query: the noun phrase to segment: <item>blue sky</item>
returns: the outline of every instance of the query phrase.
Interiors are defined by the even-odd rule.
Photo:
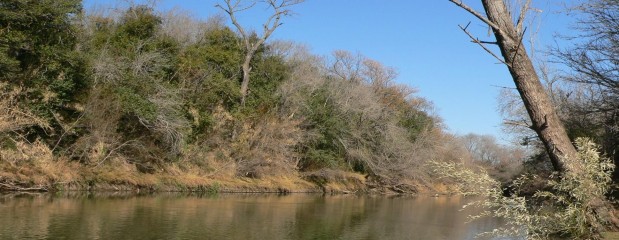
[[[458,28],[458,24],[466,25],[471,20],[470,28],[480,39],[493,40],[488,34],[488,29],[468,13],[446,0],[308,0],[294,8],[296,15],[284,19],[284,24],[273,34],[271,39],[290,40],[308,45],[315,54],[327,55],[336,50],[346,50],[359,53],[397,69],[399,73],[398,82],[412,86],[419,90],[418,94],[433,102],[436,112],[443,120],[449,131],[459,134],[473,133],[493,135],[502,140],[509,139],[500,131],[502,119],[498,111],[497,98],[500,92],[500,87],[514,87],[506,67],[497,63],[497,60],[469,41],[468,37]],[[560,10],[564,9],[563,5],[574,3],[570,1],[548,0],[534,0],[534,6],[542,11],[537,16],[536,21],[528,32],[537,32],[536,49],[541,50],[559,41],[553,37],[556,32],[565,33],[571,20]],[[158,6],[162,9],[170,9],[176,7],[190,11],[201,19],[221,12],[215,6],[217,0],[160,0]],[[260,6],[239,16],[242,25],[257,27],[265,19],[267,12],[265,7]],[[83,2],[87,9],[94,4],[103,5],[117,2],[112,0],[87,0]],[[482,11],[480,0],[462,0],[475,9]],[[539,53],[534,55],[543,60],[543,54]]]

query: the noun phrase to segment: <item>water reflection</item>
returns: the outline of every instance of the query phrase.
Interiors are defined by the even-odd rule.
[[[343,195],[329,196],[300,194],[282,195],[232,194],[206,195],[164,194],[135,196],[122,194],[100,195],[74,193],[66,195],[0,195],[0,239],[261,239],[365,239],[473,239],[477,233],[491,230],[501,223],[495,219],[488,218],[466,224],[467,215],[474,213],[474,209],[459,210],[467,200],[460,197],[399,197]]]

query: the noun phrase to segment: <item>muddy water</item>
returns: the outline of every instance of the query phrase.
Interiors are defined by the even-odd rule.
[[[350,239],[354,240],[413,239],[473,239],[478,233],[492,230],[501,224],[500,220],[489,218],[467,223],[467,216],[479,210],[472,209],[460,210],[469,199],[458,197],[400,197],[337,195],[333,196],[298,194],[283,195],[249,194],[190,195],[174,194],[145,195],[141,196],[112,194],[98,195],[76,193],[67,195],[0,195],[0,239],[255,239],[259,240],[280,239]]]

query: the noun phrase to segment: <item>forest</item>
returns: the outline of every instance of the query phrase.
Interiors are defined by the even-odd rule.
[[[509,167],[520,165],[510,157],[525,158],[523,149],[500,145],[493,137],[476,135],[456,136],[446,132],[426,99],[416,96],[416,89],[396,83],[397,71],[365,56],[337,49],[331,56],[315,56],[303,45],[285,41],[266,42],[257,47],[251,59],[251,80],[245,93],[241,91],[244,80],[243,62],[247,52],[243,41],[260,41],[257,33],[240,33],[227,25],[221,15],[202,20],[175,11],[159,12],[154,6],[133,4],[126,8],[109,11],[84,11],[81,1],[3,1],[1,8],[2,112],[0,116],[1,160],[0,182],[5,190],[36,189],[44,190],[81,189],[261,191],[393,192],[408,193],[431,190],[444,191],[445,185],[436,179],[426,163],[432,160],[464,162],[499,169],[495,172],[507,180]]]
[[[571,10],[579,12],[578,25],[565,37],[570,45],[549,50],[552,60],[567,70],[557,73],[549,71],[544,64],[531,64],[518,36],[524,36],[523,23],[532,1],[524,1],[519,15],[510,16],[504,1],[482,1],[487,12],[480,14],[462,2],[449,0],[489,26],[498,42],[483,42],[471,35],[467,25],[460,27],[473,41],[506,65],[518,88],[502,90],[500,105],[506,131],[519,141],[509,146],[488,135],[450,133],[428,100],[418,95],[417,89],[397,82],[398,70],[358,53],[335,49],[329,56],[314,55],[308,46],[290,41],[268,39],[295,5],[302,6],[303,0],[260,1],[274,14],[264,24],[264,32],[250,31],[235,19],[250,5],[240,5],[241,1],[224,0],[216,6],[223,13],[202,20],[179,10],[160,11],[155,4],[131,4],[122,8],[85,10],[80,0],[4,0],[0,2],[0,191],[47,191],[82,190],[247,192],[402,193],[460,193],[487,196],[486,206],[507,210],[498,216],[513,219],[518,226],[529,226],[527,235],[536,237],[561,236],[594,237],[605,227],[619,224],[609,200],[619,176],[613,165],[619,161],[619,2],[608,0],[588,0]],[[530,196],[555,202],[552,217],[530,202]],[[500,46],[502,58],[485,47],[489,43]],[[547,223],[552,218],[562,221]]]
[[[315,55],[305,45],[289,41],[267,39],[289,12],[289,7],[304,1],[264,1],[274,16],[266,22],[264,32],[249,31],[234,18],[243,12],[237,1],[221,1],[222,14],[200,19],[181,11],[160,11],[154,4],[130,4],[125,8],[84,10],[81,0],[3,0],[0,4],[0,191],[115,190],[142,191],[273,192],[393,193],[449,192],[458,187],[460,181],[447,178],[434,166],[454,164],[486,173],[504,190],[520,175],[537,174],[545,179],[553,179],[555,170],[572,169],[569,161],[558,166],[542,135],[543,131],[515,89],[505,89],[500,108],[505,118],[505,127],[520,143],[508,146],[487,135],[449,133],[429,101],[419,96],[416,88],[397,83],[397,70],[358,53],[335,49],[330,56]],[[549,73],[543,66],[536,66],[543,87],[569,139],[581,150],[591,145],[580,138],[598,144],[591,150],[616,163],[619,159],[619,46],[619,2],[607,0],[589,0],[573,10],[582,13],[572,37],[581,39],[568,47],[550,50],[553,59],[569,70],[558,74]],[[523,192],[540,189],[541,179],[519,186]],[[619,174],[609,172],[613,167],[602,167],[591,173],[607,172],[616,180]],[[490,19],[486,21],[498,34],[502,34]],[[545,196],[558,197],[556,188]],[[602,195],[609,189],[601,187]]]

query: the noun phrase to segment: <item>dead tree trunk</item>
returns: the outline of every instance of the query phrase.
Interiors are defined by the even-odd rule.
[[[262,26],[263,30],[262,34],[260,35],[253,36],[247,32],[237,19],[236,13],[249,9],[255,6],[258,1],[254,0],[223,0],[223,4],[218,4],[215,6],[226,12],[233,24],[237,28],[243,43],[245,54],[244,60],[242,64],[243,77],[240,90],[241,98],[241,104],[245,105],[246,98],[249,90],[251,67],[251,61],[258,50],[277,28],[282,25],[281,21],[282,17],[291,15],[292,11],[289,9],[291,6],[299,4],[306,0],[270,0],[260,1],[266,3],[273,12]]]
[[[471,38],[474,42],[480,45],[507,66],[532,122],[531,128],[535,131],[545,147],[555,170],[561,172],[566,171],[564,162],[568,156],[576,156],[576,149],[572,144],[543,86],[540,81],[533,64],[528,55],[522,41],[524,35],[523,24],[526,13],[529,9],[530,0],[525,3],[520,12],[520,16],[515,24],[504,0],[481,0],[487,17],[480,14],[458,0],[449,0],[474,15],[488,25],[492,29],[497,42],[489,42],[481,41],[471,35],[465,27],[461,27]],[[484,44],[495,44],[499,46],[502,58],[492,53]]]
[[[243,77],[241,84],[240,92],[241,96],[241,105],[245,105],[246,96],[248,95],[249,86],[250,78],[250,73],[252,69],[251,65],[251,61],[255,52],[254,50],[254,52],[250,52],[246,53],[246,55],[244,61],[242,65]]]

